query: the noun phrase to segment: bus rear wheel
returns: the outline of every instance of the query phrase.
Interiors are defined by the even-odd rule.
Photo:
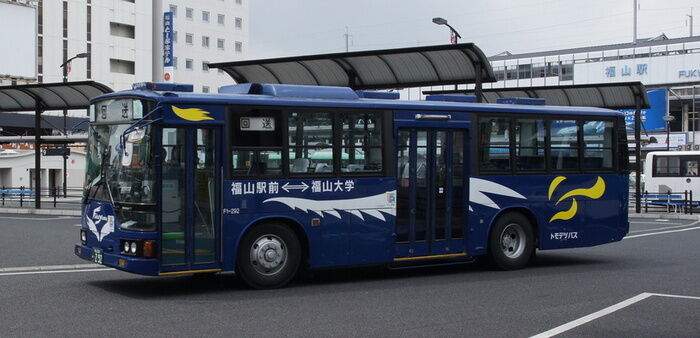
[[[277,288],[286,285],[296,274],[299,267],[301,255],[300,243],[295,233],[287,226],[276,223],[266,223],[256,226],[244,235],[239,245],[236,273],[248,285],[257,289]]]
[[[503,270],[511,270],[524,268],[533,256],[535,248],[535,244],[533,228],[528,219],[523,215],[519,213],[507,213],[499,218],[492,228],[489,239],[489,258],[492,265],[497,268]]]

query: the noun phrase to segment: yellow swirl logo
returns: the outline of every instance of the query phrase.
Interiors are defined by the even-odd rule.
[[[572,201],[571,207],[567,210],[556,213],[550,220],[550,223],[556,220],[568,220],[574,217],[578,210],[578,203],[575,197],[578,196],[582,196],[594,199],[598,199],[604,194],[606,186],[604,181],[599,175],[597,180],[593,186],[589,188],[574,189],[562,195],[554,205],[557,205],[564,200],[571,197]],[[554,178],[550,184],[548,192],[548,199],[551,200],[555,190],[567,177],[559,176]]]
[[[178,117],[190,121],[214,120],[215,119],[209,116],[210,112],[205,111],[199,108],[179,108],[175,106],[171,106],[173,111]]]

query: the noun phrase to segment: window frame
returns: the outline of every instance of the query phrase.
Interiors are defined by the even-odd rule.
[[[625,159],[621,159],[619,154],[620,140],[620,123],[624,123],[624,119],[620,119],[616,116],[607,116],[583,114],[579,115],[524,113],[496,113],[474,112],[476,119],[476,142],[472,142],[472,171],[478,175],[511,175],[560,174],[624,174],[626,169],[619,164]],[[480,124],[483,119],[491,119],[493,118],[502,118],[509,119],[510,159],[511,163],[510,170],[483,170],[481,166],[480,149],[481,131]],[[516,155],[517,148],[515,141],[515,124],[517,119],[526,119],[545,120],[545,170],[517,170]],[[613,123],[612,134],[612,156],[613,164],[612,168],[584,169],[585,147],[584,140],[583,123],[590,121],[604,121]],[[577,151],[578,161],[576,169],[552,169],[550,161],[552,151],[551,134],[551,124],[553,120],[575,120],[578,127],[577,136]]]
[[[343,178],[390,177],[395,174],[393,166],[393,114],[391,110],[379,109],[351,109],[332,107],[325,108],[307,107],[243,106],[230,105],[227,108],[227,117],[226,124],[227,132],[226,151],[227,155],[226,166],[227,178],[237,180],[288,179],[309,179],[318,178],[322,179]],[[332,133],[333,143],[331,147],[333,155],[333,166],[331,172],[315,173],[291,173],[289,155],[291,150],[299,146],[289,146],[289,119],[292,113],[329,113],[333,126]],[[381,125],[382,159],[382,170],[374,172],[341,172],[342,130],[341,115],[344,113],[376,113],[381,120]],[[282,142],[282,147],[262,146],[233,146],[233,120],[255,109],[280,111],[281,120]],[[234,176],[232,168],[232,158],[234,150],[241,151],[281,151],[282,170],[280,174],[247,176]]]

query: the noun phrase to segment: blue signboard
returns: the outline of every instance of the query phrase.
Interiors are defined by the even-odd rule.
[[[644,131],[662,131],[666,129],[665,121],[662,119],[668,112],[668,91],[665,89],[654,89],[650,90],[647,90],[648,101],[651,108],[641,110],[641,119]],[[632,132],[634,129],[634,122],[635,110],[621,110],[625,115],[627,130]]]
[[[163,61],[164,67],[174,67],[172,42],[173,34],[173,12],[165,12],[163,19]]]

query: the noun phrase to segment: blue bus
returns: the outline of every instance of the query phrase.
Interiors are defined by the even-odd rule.
[[[587,247],[621,240],[628,233],[628,155],[624,115],[607,109],[547,106],[540,104],[488,104],[469,102],[469,96],[430,96],[424,101],[399,101],[398,94],[355,91],[349,88],[261,84],[241,84],[222,87],[218,94],[194,94],[190,85],[143,83],[130,90],[103,95],[92,100],[80,240],[74,247],[77,257],[132,273],[157,276],[234,271],[241,280],[256,289],[285,286],[299,270],[364,265],[405,266],[467,262],[483,255],[498,269],[523,269],[538,250]]]

